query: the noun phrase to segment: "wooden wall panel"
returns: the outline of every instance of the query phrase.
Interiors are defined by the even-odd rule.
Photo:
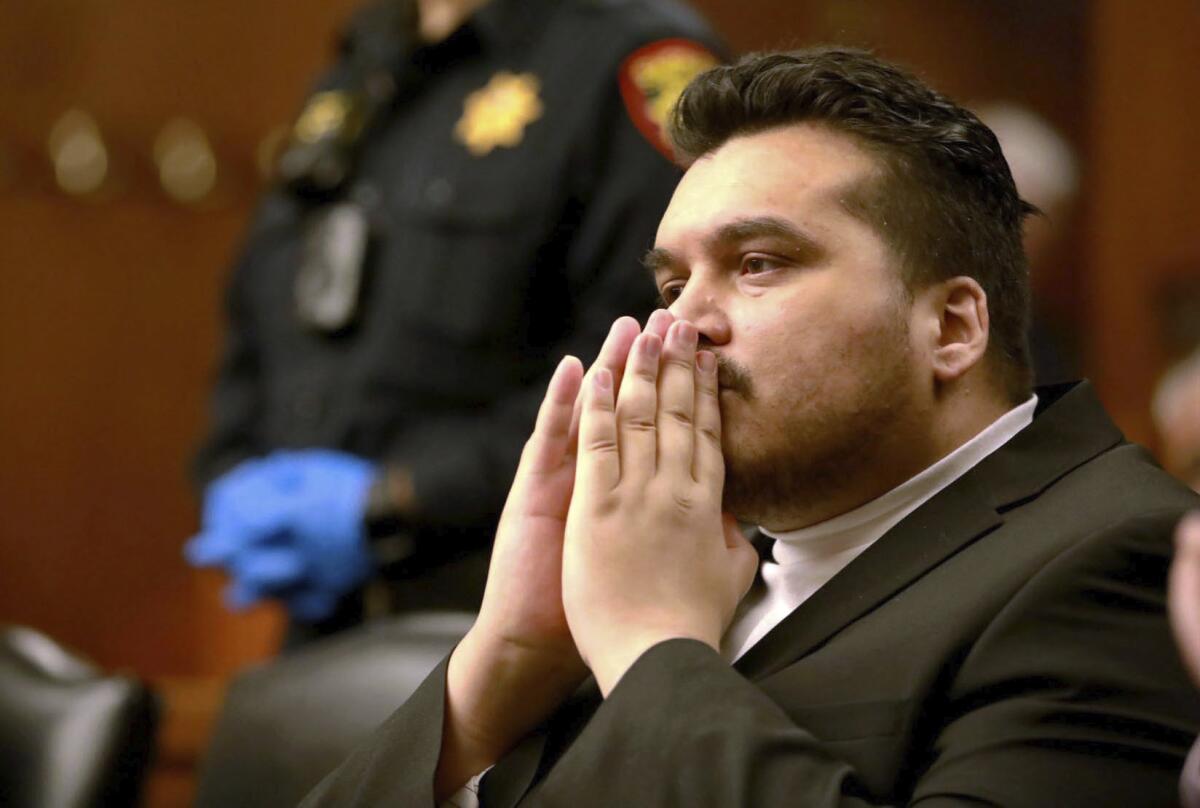
[[[695,5],[715,24],[736,51],[799,47],[820,43],[837,43],[869,48],[888,58],[900,61],[961,102],[1006,98],[1026,103],[1074,138],[1086,131],[1087,25],[1088,4],[1084,0],[983,2],[945,0],[806,0],[797,3],[776,0],[695,0]]]
[[[214,309],[231,238],[242,229],[243,208],[206,216],[143,205],[80,206],[65,221],[59,202],[46,198],[0,200],[0,218],[16,237],[0,240],[0,375],[5,381],[0,411],[5,456],[0,468],[0,505],[4,526],[0,547],[0,619],[34,625],[98,658],[105,665],[150,672],[203,670],[203,659],[216,660],[228,639],[215,635],[206,643],[197,602],[213,601],[212,585],[183,566],[179,546],[195,526],[194,500],[182,469],[203,421],[202,391],[217,339]]]
[[[0,621],[30,624],[87,653],[103,665],[152,675],[226,672],[271,651],[279,619],[270,609],[247,617],[229,615],[219,604],[219,575],[190,571],[179,556],[182,543],[196,528],[196,500],[185,478],[185,465],[203,425],[208,383],[217,348],[219,300],[229,262],[255,194],[254,153],[262,135],[291,119],[309,81],[330,52],[332,30],[354,4],[345,0],[301,7],[281,2],[245,4],[219,0],[192,7],[142,0],[113,4],[96,0],[68,0],[8,7],[0,34],[0,149],[19,160],[15,180],[0,184],[0,491]],[[46,136],[58,115],[77,105],[95,115],[113,152],[120,181],[100,199],[80,201],[56,191],[44,153]],[[207,131],[220,160],[225,192],[199,209],[176,206],[157,188],[150,153],[159,128],[176,115],[188,116]]]
[[[1089,344],[1098,388],[1119,422],[1134,439],[1147,443],[1153,440],[1148,411],[1152,387],[1165,359],[1152,301],[1165,274],[1182,259],[1194,260],[1200,253],[1200,163],[1196,156],[1200,121],[1200,6],[1192,0],[1162,0],[1151,5],[1112,0],[1097,1],[1091,31],[1095,70],[1090,163],[1096,180],[1089,208],[1088,245],[1092,275],[1087,286]]]

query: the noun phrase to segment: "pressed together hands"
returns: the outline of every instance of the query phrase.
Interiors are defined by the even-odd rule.
[[[605,695],[643,652],[673,637],[699,640],[716,649],[738,603],[754,579],[758,558],[731,516],[721,512],[724,471],[716,357],[699,349],[696,326],[660,309],[651,316],[644,331],[628,316],[615,322],[592,368],[585,374],[577,358],[564,358],[552,377],[498,526],[483,603],[476,623],[452,655],[448,670],[446,723],[438,776],[440,798],[492,763],[557,708],[591,670]],[[340,595],[367,579],[372,565],[362,526],[365,499],[380,469],[358,457],[327,450],[284,451],[243,463],[216,481],[205,495],[204,531],[187,546],[188,558],[200,566],[223,566],[232,576],[228,597],[233,606],[246,606],[265,597],[282,598],[295,618],[319,619],[332,611]]]
[[[447,687],[447,713],[437,780],[439,799],[491,764],[553,711],[580,684],[589,667],[605,696],[642,653],[663,640],[690,637],[716,649],[737,605],[753,581],[759,558],[730,515],[721,512],[724,475],[716,359],[709,351],[698,351],[696,326],[658,310],[642,332],[631,317],[616,321],[595,363],[586,374],[578,360],[567,356],[554,374],[524,452],[498,528],[482,607],[477,621],[449,660]]]

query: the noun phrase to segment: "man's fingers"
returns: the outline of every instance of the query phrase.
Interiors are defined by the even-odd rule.
[[[574,356],[566,356],[560,362],[551,379],[538,413],[534,429],[522,458],[522,470],[534,473],[546,472],[557,468],[568,451],[573,416],[583,375],[582,363]]]
[[[582,405],[579,428],[576,490],[602,493],[611,491],[621,479],[612,373],[606,368],[602,368],[588,375],[581,395]]]
[[[642,334],[657,337],[660,341],[665,341],[669,328],[675,320],[674,315],[665,309],[658,309],[651,314],[644,329]],[[622,389],[624,382],[624,374],[629,361],[629,354],[632,350],[632,345],[618,368],[613,368],[614,386],[618,390]]]
[[[615,390],[620,386],[628,357],[633,344],[639,333],[637,321],[630,317],[621,317],[614,323],[607,338],[589,372],[590,373],[600,368],[607,368],[613,376]],[[673,315],[665,309],[660,309],[653,312],[648,319],[645,332],[655,334],[664,339],[669,326],[674,319]],[[581,409],[581,402],[577,400],[574,411],[571,427],[571,445],[575,443]]]
[[[595,372],[602,368],[608,369],[614,381],[614,389],[619,383],[631,348],[640,331],[637,320],[631,317],[622,317],[614,322],[596,358],[588,372],[584,384],[588,383]],[[570,446],[575,446],[582,406],[582,396],[576,400],[569,432]]]
[[[692,467],[694,479],[719,493],[723,488],[724,476],[724,462],[722,453],[721,420],[718,383],[717,364],[715,356],[710,351],[699,351],[696,358],[694,433],[695,438],[694,457]]]
[[[622,480],[646,480],[654,474],[657,466],[658,445],[656,424],[657,416],[658,381],[663,344],[659,335],[647,332],[638,337],[629,356],[616,404],[616,420]]]
[[[670,327],[664,348],[658,384],[658,406],[656,416],[658,444],[658,467],[683,480],[691,480],[693,472],[693,453],[696,440],[694,422],[696,374],[696,351],[698,335],[695,325],[679,319]]]
[[[739,603],[753,585],[759,565],[759,557],[753,546],[742,532],[735,518],[730,513],[722,513],[722,526],[726,545],[729,555],[729,567],[734,595]]]
[[[645,329],[645,333],[655,334],[661,339],[665,340],[670,327],[676,318],[667,309],[658,309],[652,313],[648,319]]]

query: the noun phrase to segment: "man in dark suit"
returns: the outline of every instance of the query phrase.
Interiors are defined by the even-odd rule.
[[[453,654],[374,738],[317,788],[308,805],[432,805],[448,798],[485,805],[1171,805],[1184,752],[1200,726],[1200,709],[1171,644],[1163,603],[1172,525],[1198,500],[1120,436],[1086,384],[1030,391],[1027,273],[1021,247],[1022,203],[993,136],[974,116],[894,67],[855,50],[823,49],[752,57],[702,75],[687,88],[674,114],[673,139],[687,169],[646,258],[670,311],[656,313],[641,332],[628,318],[617,322],[591,371],[565,359],[550,384],[500,524],[480,618]],[[752,544],[740,535],[732,516],[761,526]]]

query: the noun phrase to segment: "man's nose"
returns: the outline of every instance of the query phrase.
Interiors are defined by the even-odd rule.
[[[699,333],[701,346],[710,345],[722,345],[729,342],[731,335],[730,325],[719,290],[708,284],[698,283],[694,277],[685,286],[680,295],[668,309],[676,318],[688,320],[695,325]]]

